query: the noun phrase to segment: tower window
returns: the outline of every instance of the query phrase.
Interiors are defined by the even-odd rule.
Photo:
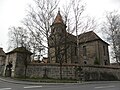
[[[86,56],[87,55],[86,51],[87,53],[86,49],[86,46],[83,46],[83,56]]]

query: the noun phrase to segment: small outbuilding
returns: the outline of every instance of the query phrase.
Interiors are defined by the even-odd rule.
[[[5,63],[6,54],[5,53],[3,50],[3,48],[0,48],[0,65],[4,65]]]
[[[31,62],[31,58],[29,57],[33,54],[24,47],[19,47],[17,48],[16,48],[13,50],[5,54],[7,55],[4,69],[4,73],[3,74],[4,76],[13,77],[25,76],[26,74],[27,65]]]
[[[3,68],[5,64],[6,55],[4,51],[3,52],[3,48],[0,48],[0,76],[3,72]]]

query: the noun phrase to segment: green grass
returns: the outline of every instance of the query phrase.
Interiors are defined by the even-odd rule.
[[[62,79],[58,79],[46,78],[48,79],[44,78],[15,78],[15,79],[23,81],[27,81],[36,82],[49,83],[76,83],[78,81],[76,80],[67,79],[63,79],[61,80]]]

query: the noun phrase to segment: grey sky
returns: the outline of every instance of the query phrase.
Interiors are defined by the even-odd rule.
[[[19,25],[21,20],[24,18],[25,14],[25,9],[27,8],[27,4],[31,2],[33,0],[0,0],[0,47],[3,47],[6,52],[7,48],[8,34],[8,28],[11,26],[15,26]],[[85,1],[87,5],[86,9],[86,13],[87,13],[91,16],[95,17],[100,18],[102,17],[105,11],[110,11],[115,10],[120,8],[120,0],[85,0]],[[60,0],[62,4],[63,2],[64,4],[65,0]]]

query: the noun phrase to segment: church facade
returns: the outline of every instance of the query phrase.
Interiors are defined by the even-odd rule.
[[[102,40],[95,32],[91,31],[83,33],[82,34],[78,35],[78,42],[79,44],[77,46],[77,38],[76,36],[71,34],[66,31],[66,25],[65,25],[61,15],[59,10],[58,13],[52,25],[51,26],[51,34],[49,38],[49,63],[63,63],[72,64],[89,65],[110,65],[109,54],[108,50],[108,46],[109,44]]]

